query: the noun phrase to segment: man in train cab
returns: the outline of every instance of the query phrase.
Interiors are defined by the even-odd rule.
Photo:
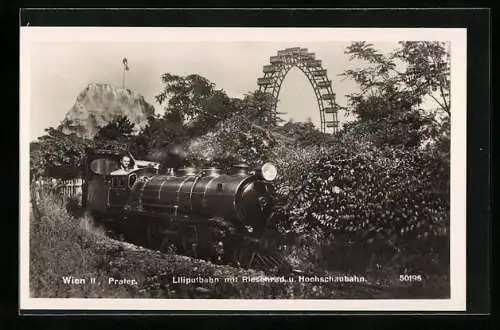
[[[134,164],[131,164],[131,160],[129,156],[125,155],[121,158],[120,163],[120,168],[116,170],[111,173],[113,175],[122,175],[126,174],[132,170],[133,170],[136,168]]]
[[[121,158],[121,167],[120,167],[122,170],[129,171],[133,169],[133,166],[131,166],[131,162],[130,157],[129,157],[125,155]]]

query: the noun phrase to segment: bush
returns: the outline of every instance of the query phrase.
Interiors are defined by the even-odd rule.
[[[353,259],[361,270],[371,263],[398,264],[401,271],[423,271],[439,273],[446,271],[448,263],[449,213],[449,164],[446,157],[414,148],[409,149],[392,147],[383,149],[374,148],[359,153],[351,150],[345,145],[338,145],[323,154],[302,177],[303,184],[296,186],[290,195],[287,206],[282,212],[282,228],[306,241],[319,242],[316,247],[323,255],[321,259],[328,260],[337,259],[338,266],[353,268]],[[343,263],[337,252],[343,250],[347,257]]]
[[[305,177],[312,167],[321,156],[321,148],[317,146],[310,146],[306,147],[297,145],[293,146],[285,144],[278,144],[272,151],[269,161],[277,167],[278,173],[276,180],[274,182],[276,195],[280,200],[285,199],[293,192],[295,188],[301,185],[301,180]]]
[[[54,298],[85,297],[98,297],[104,295],[111,297],[130,296],[123,287],[108,293],[105,288],[92,285],[76,285],[64,284],[63,277],[72,276],[76,278],[83,278],[89,281],[91,277],[100,278],[105,277],[106,273],[97,267],[99,257],[88,248],[104,237],[104,232],[95,226],[91,218],[85,217],[78,219],[72,217],[66,210],[66,200],[57,195],[43,192],[37,202],[40,213],[37,217],[32,212],[30,224],[30,293],[32,297]]]

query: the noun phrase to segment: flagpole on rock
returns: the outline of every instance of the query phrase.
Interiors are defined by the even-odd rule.
[[[130,70],[129,69],[128,62],[127,58],[123,58],[122,62],[124,66],[123,70],[122,83],[122,87],[124,90],[125,86],[125,77],[126,71]]]

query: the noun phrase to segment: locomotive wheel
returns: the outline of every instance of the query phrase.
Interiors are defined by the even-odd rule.
[[[163,237],[163,238],[160,245],[159,250],[162,253],[166,253],[175,252],[175,246],[176,246],[175,242],[175,238],[170,235],[166,234]],[[171,249],[173,246],[174,250]]]
[[[113,219],[102,218],[103,228],[105,229],[107,236],[115,240],[121,241],[125,241],[125,236],[123,232],[122,233],[122,228],[119,227]]]
[[[146,231],[146,242],[148,247],[151,248],[156,248],[157,241],[155,235],[156,237],[155,233],[156,229],[151,226],[147,226]]]
[[[178,241],[173,233],[164,233],[160,228],[153,226],[148,226],[146,229],[146,241],[149,248],[165,253],[171,252],[172,245],[176,249]]]
[[[246,268],[250,268],[252,266],[254,258],[254,253],[251,253],[247,248],[243,247],[235,247],[232,252],[232,255],[234,264],[240,267]]]
[[[168,235],[165,235],[160,245],[159,250],[162,253],[168,253],[169,251],[170,243],[171,245]]]
[[[161,247],[164,239],[164,235],[159,232],[159,228],[155,226],[148,226],[146,229],[146,241],[149,248],[156,250],[160,250]]]
[[[198,258],[198,250],[199,242],[198,229],[196,225],[194,226],[190,226],[186,228],[184,228],[182,235],[182,245],[183,251],[186,255],[194,258]]]

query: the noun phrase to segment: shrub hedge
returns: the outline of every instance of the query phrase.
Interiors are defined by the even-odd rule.
[[[344,260],[339,267],[354,266],[353,261],[362,270],[371,262],[397,264],[401,271],[423,271],[435,273],[446,272],[448,263],[449,217],[449,160],[446,155],[416,148],[371,148],[358,152],[344,144],[337,144],[317,153],[317,157],[309,157],[289,163],[288,168],[307,169],[301,176],[292,176],[285,178],[286,185],[294,188],[286,193],[286,206],[280,210],[280,226],[285,232],[293,234],[304,242],[317,242],[318,258],[329,264],[332,259]],[[309,166],[308,162],[315,159],[314,164]]]

